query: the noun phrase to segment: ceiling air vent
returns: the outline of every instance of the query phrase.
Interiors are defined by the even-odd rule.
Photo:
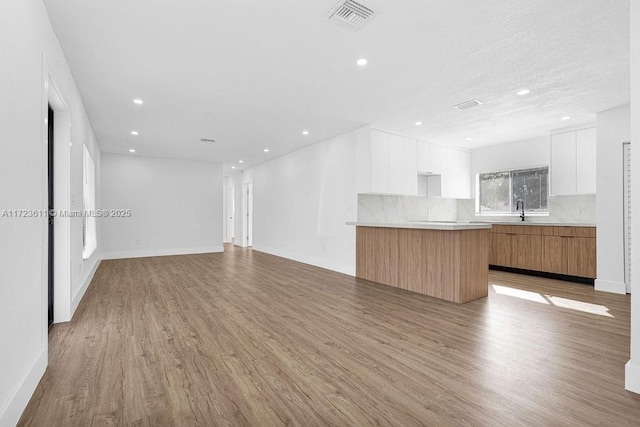
[[[354,30],[358,29],[364,25],[374,13],[372,9],[358,2],[351,0],[342,0],[337,4],[327,13],[326,18],[330,21],[335,23],[343,27]]]
[[[206,138],[202,138],[201,137],[200,142],[209,143],[214,143],[217,142],[213,139]]]
[[[453,108],[460,110],[464,110],[472,108],[477,106],[482,105],[482,102],[478,100],[474,99],[469,101],[468,101],[455,105]]]

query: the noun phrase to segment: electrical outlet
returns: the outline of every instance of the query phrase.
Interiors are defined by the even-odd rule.
[[[138,238],[136,239],[135,240],[135,245],[139,245],[140,243],[140,239]]]
[[[583,206],[579,206],[579,210],[578,211],[579,215],[584,215],[585,213],[585,208]]]

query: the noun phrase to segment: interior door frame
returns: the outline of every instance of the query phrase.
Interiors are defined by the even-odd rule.
[[[253,246],[253,182],[242,183],[243,226],[243,240],[241,246],[244,247],[249,247]]]
[[[57,211],[66,210],[71,210],[71,187],[70,182],[71,146],[71,112],[49,71],[45,55],[43,53],[42,58],[42,164],[43,175],[47,177],[48,163],[48,109],[50,104],[54,112],[54,206]],[[71,320],[72,292],[71,251],[71,218],[57,216],[54,222],[54,290],[54,313],[53,324]],[[42,306],[43,325],[47,325],[48,311],[48,218],[43,215],[42,222]],[[42,206],[48,206],[48,179],[43,179]],[[47,345],[47,335],[43,334],[43,346]]]

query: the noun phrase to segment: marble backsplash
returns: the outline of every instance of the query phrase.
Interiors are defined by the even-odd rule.
[[[475,214],[475,199],[430,198],[414,196],[375,194],[358,194],[357,222],[398,223],[417,220],[440,221],[453,221],[457,220],[468,221],[505,222],[515,222],[520,221],[519,215],[507,216],[488,216]],[[549,196],[549,215],[539,215],[527,214],[527,222],[542,223],[596,224],[596,195],[576,195],[574,196]]]
[[[549,215],[544,215],[526,214],[527,222],[544,223],[549,223],[596,224],[596,195],[572,195],[570,196],[549,196],[548,200],[549,210]],[[458,220],[469,220],[495,222],[516,222],[520,221],[519,215],[507,216],[496,216],[476,215],[475,210],[475,199],[457,199],[458,205],[457,209],[458,215]]]
[[[458,200],[450,198],[430,198],[414,196],[371,194],[358,194],[358,205],[357,218],[358,222],[391,223],[398,223],[416,220],[443,221],[454,221],[458,219]]]

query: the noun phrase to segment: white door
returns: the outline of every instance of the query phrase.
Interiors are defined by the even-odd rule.
[[[227,190],[227,241],[231,242],[233,243],[235,236],[235,186],[229,186]]]
[[[623,168],[624,172],[624,199],[624,228],[625,232],[624,237],[625,261],[625,274],[626,292],[631,294],[631,235],[631,217],[632,213],[631,200],[631,188],[632,184],[631,179],[631,143],[623,143],[623,158],[624,164]]]

